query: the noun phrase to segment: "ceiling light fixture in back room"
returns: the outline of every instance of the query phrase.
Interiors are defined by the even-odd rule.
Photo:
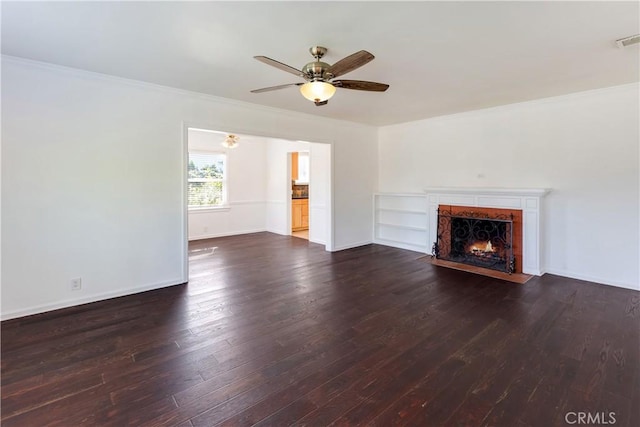
[[[313,46],[309,50],[316,60],[306,64],[301,70],[264,56],[255,56],[254,58],[267,64],[305,79],[307,83],[293,83],[252,90],[251,93],[260,93],[284,88],[292,86],[300,86],[300,92],[307,99],[314,102],[316,106],[326,105],[328,101],[335,93],[337,88],[351,89],[365,91],[383,92],[390,88],[388,84],[367,81],[353,80],[333,80],[333,79],[356,69],[366,64],[375,58],[372,54],[364,50],[355,53],[331,65],[319,60],[327,53],[327,48],[319,46]]]
[[[229,134],[221,144],[223,147],[228,148],[235,148],[239,146],[239,141],[238,143],[239,138],[237,135]]]

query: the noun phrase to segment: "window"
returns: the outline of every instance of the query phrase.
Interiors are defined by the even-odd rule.
[[[217,152],[189,151],[188,178],[188,208],[192,209],[223,206],[226,202],[226,154]]]
[[[309,182],[309,152],[298,152],[298,178],[295,183],[306,184]]]

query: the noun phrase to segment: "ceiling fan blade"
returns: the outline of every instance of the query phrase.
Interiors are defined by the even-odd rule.
[[[338,80],[330,82],[335,86],[341,88],[366,91],[384,92],[389,88],[388,84],[367,81],[353,80]]]
[[[305,83],[293,83],[291,84],[287,84],[269,87],[252,90],[249,92],[254,93],[259,93],[271,91],[281,89],[292,86],[300,86],[304,84]]]
[[[346,57],[332,65],[329,70],[334,77],[340,76],[358,68],[366,64],[375,58],[374,55],[364,50],[362,50],[351,55]]]
[[[254,56],[254,58],[266,64],[298,76],[303,78],[303,73],[299,70],[290,66],[265,56]]]
[[[316,106],[320,106],[325,105],[328,103],[328,100],[324,100],[326,101],[316,102],[314,102]]]

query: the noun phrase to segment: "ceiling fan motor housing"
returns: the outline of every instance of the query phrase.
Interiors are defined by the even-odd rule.
[[[330,65],[324,62],[319,61],[315,61],[307,64],[302,68],[302,72],[307,80],[312,81],[317,81],[319,80],[324,81],[329,79],[334,76],[329,72]]]

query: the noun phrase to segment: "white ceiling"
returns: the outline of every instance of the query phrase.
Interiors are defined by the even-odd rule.
[[[614,40],[640,32],[640,2],[203,2],[2,2],[2,53],[274,107],[375,125],[385,125],[633,82],[640,79],[640,44],[619,50]],[[312,60],[307,48],[315,44],[330,48],[324,60],[330,64],[361,49],[369,50],[377,59],[340,78],[377,81],[390,84],[390,89],[382,94],[340,89],[327,106],[317,107],[303,98],[296,87],[258,94],[248,92],[252,89],[302,81],[297,77],[256,61],[253,56],[262,54],[297,68]]]

